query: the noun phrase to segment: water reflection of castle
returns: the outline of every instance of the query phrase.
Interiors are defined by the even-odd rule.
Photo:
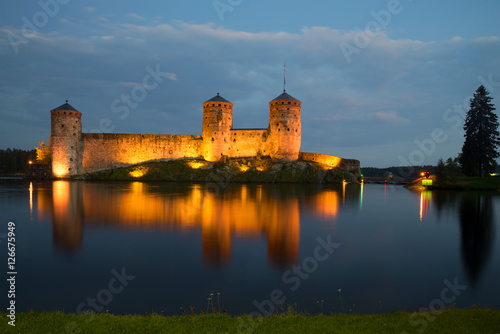
[[[305,210],[328,219],[334,218],[338,212],[339,206],[346,202],[358,202],[360,195],[360,186],[353,186],[346,199],[345,189],[324,189],[316,185],[309,187],[302,202],[303,191],[299,194],[294,190],[297,185],[286,185],[268,187],[260,185],[230,185],[219,193],[206,190],[204,185],[186,185],[181,188],[163,184],[127,183],[114,185],[106,184],[61,181],[56,181],[36,188],[36,196],[38,204],[38,214],[42,217],[50,214],[52,219],[54,245],[59,249],[69,252],[79,248],[83,243],[83,225],[118,225],[122,228],[168,228],[180,231],[195,231],[201,229],[203,254],[204,261],[212,264],[223,264],[230,260],[233,238],[257,239],[267,235],[267,251],[269,264],[277,266],[293,264],[298,262],[300,231],[300,211]]]

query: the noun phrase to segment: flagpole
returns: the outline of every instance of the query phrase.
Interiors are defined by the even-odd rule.
[[[284,92],[286,92],[286,61],[284,64]]]

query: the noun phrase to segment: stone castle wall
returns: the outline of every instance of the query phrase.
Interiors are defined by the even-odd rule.
[[[82,134],[84,150],[83,159],[83,173],[87,173],[131,165],[149,161],[168,160],[183,158],[202,158],[201,152],[202,140],[202,136],[190,135],[163,135],[129,134],[92,134]]]
[[[228,156],[233,158],[246,157],[251,157],[259,155],[270,155],[271,153],[268,140],[269,134],[267,129],[241,130],[235,130],[233,129],[230,134],[231,134],[229,145],[229,152]]]
[[[338,157],[329,155],[314,153],[304,152],[300,152],[299,156],[301,160],[316,162],[326,166],[329,168],[338,168],[347,171],[355,171],[360,172],[360,164],[359,160],[349,159],[345,159]]]

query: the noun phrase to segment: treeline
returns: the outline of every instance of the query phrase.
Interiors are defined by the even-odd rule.
[[[6,149],[0,149],[0,175],[7,175],[19,173],[24,173],[29,162],[30,161],[35,162],[36,158],[36,151],[32,150],[28,151],[19,149],[12,149],[8,148]]]
[[[389,174],[395,177],[412,177],[419,178],[422,171],[429,171],[432,175],[436,167],[429,165],[425,165],[423,166],[411,166],[391,167],[385,168],[363,167],[361,168],[361,172],[364,177],[388,177]]]

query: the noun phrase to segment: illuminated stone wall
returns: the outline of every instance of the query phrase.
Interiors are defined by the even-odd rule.
[[[202,158],[201,153],[202,137],[193,135],[153,135],[131,134],[111,134],[83,134],[84,151],[83,158],[83,173],[87,173],[96,171],[109,169],[131,165],[149,161],[164,160],[169,160],[183,158]]]
[[[353,171],[355,170],[359,172],[360,168],[360,164],[359,160],[349,159],[345,159],[329,155],[314,153],[304,152],[300,152],[300,159],[302,160],[316,162],[323,165],[328,168],[337,168],[348,171]]]
[[[229,152],[229,157],[237,158],[242,157],[253,157],[259,154],[266,156],[267,155],[271,155],[269,148],[269,142],[268,140],[269,134],[267,129],[243,130],[234,130],[234,128],[231,132]]]

